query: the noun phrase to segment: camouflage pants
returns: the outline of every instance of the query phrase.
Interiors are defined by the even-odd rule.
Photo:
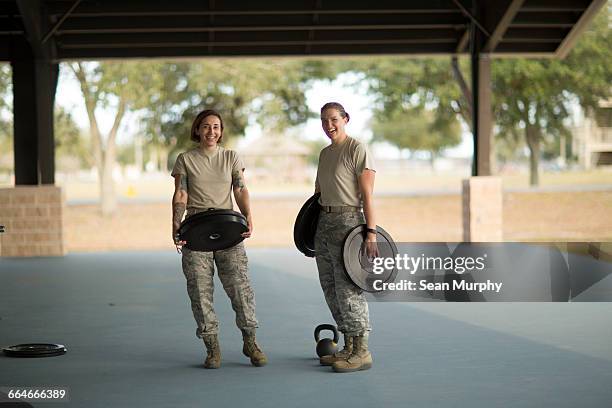
[[[319,219],[315,236],[315,251],[320,283],[323,290],[326,302],[340,331],[349,336],[365,335],[370,329],[368,305],[362,290],[352,283],[345,274],[343,263],[342,251],[343,241],[347,233],[355,226],[365,222],[364,216],[362,212],[339,213],[329,213],[321,212]]]
[[[236,315],[236,323],[239,329],[248,332],[254,332],[258,325],[255,313],[255,304],[254,295],[247,272],[248,268],[248,261],[244,247],[242,242],[233,247],[223,250],[206,252],[189,250],[185,246],[182,251],[182,265],[187,284],[187,290],[191,303],[192,310],[197,326],[196,335],[200,338],[205,334],[217,334],[219,323],[213,307],[213,294],[214,288],[213,277],[216,263],[218,275],[224,289],[231,301],[232,307]]]

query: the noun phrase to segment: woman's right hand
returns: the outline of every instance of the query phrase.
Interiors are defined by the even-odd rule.
[[[183,240],[180,240],[180,237],[178,231],[173,231],[172,236],[172,238],[173,242],[176,247],[177,253],[182,253],[182,246],[186,244],[187,242]]]
[[[248,230],[240,235],[244,238],[250,238],[252,234],[253,230],[253,225],[251,216],[250,214],[246,216]]]

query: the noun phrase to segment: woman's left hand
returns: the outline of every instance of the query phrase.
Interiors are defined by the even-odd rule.
[[[250,214],[246,217],[247,224],[248,230],[240,235],[245,238],[250,238],[252,234],[253,230],[253,227],[252,218]]]

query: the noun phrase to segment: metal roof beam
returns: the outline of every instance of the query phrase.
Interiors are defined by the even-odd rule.
[[[384,30],[322,31],[288,31],[279,36],[277,32],[258,31],[248,32],[225,32],[217,33],[214,41],[221,42],[258,41],[300,40],[323,41],[353,41],[357,42],[370,40],[381,41],[397,41],[397,40],[426,43],[431,42],[458,42],[460,32],[452,29],[442,30],[408,30],[392,31]],[[58,40],[58,46],[63,47],[81,47],[130,43],[145,44],[187,43],[209,41],[206,33],[133,33],[121,34],[95,34],[63,35]]]
[[[6,15],[0,16],[0,35],[25,35],[25,30],[24,23],[20,16],[18,12],[14,12],[16,13],[12,15]]]
[[[530,12],[583,12],[588,6],[591,0],[527,0],[523,6],[521,11]]]
[[[112,0],[106,0],[102,2],[87,2],[82,4],[75,16],[81,17],[104,16],[175,15],[213,15],[220,16],[243,15],[308,15],[313,13],[312,0],[301,0],[269,2],[237,1],[218,3],[214,7],[209,7],[207,2],[195,1],[176,0],[171,2],[139,0],[122,1]],[[410,2],[384,1],[378,1],[374,4],[370,1],[328,2],[329,6],[320,8],[321,14],[369,14],[374,13],[395,14],[450,13],[459,12],[450,0],[411,0]],[[66,8],[66,1],[47,1],[50,15],[62,15]]]
[[[517,55],[521,53],[549,53],[553,54],[556,48],[556,44],[554,43],[518,42],[520,43],[508,42],[503,42],[498,45],[497,50],[498,53],[512,53]]]
[[[198,27],[160,27],[138,28],[110,28],[88,29],[63,29],[59,31],[59,35],[82,34],[119,34],[123,33],[127,34],[132,33],[185,33],[218,32],[254,32],[271,31],[275,32],[306,31],[311,30],[316,31],[377,30],[396,30],[451,29],[460,30],[465,28],[465,25],[443,24],[420,24],[416,25],[400,24],[387,25],[375,24],[370,25],[320,25],[315,26],[311,25],[299,26],[264,26]]]
[[[204,31],[208,32],[233,31],[271,31],[294,30],[313,30],[328,29],[332,30],[353,29],[395,29],[428,28],[465,28],[466,22],[463,16],[459,14],[442,14],[439,15],[405,16],[389,15],[385,16],[365,15],[349,17],[325,18],[319,16],[318,24],[312,24],[312,19],[308,16],[287,19],[269,18],[216,18],[214,24],[210,23],[208,19],[200,16],[158,18],[154,17],[112,18],[69,18],[57,32],[61,34],[70,33],[147,32],[195,32]]]
[[[311,40],[288,40],[266,41],[202,41],[180,42],[148,43],[108,43],[86,44],[79,45],[69,44],[62,46],[62,49],[92,49],[96,48],[101,49],[138,48],[142,47],[153,48],[182,47],[245,47],[268,46],[291,46],[295,45],[310,46],[347,46],[372,45],[404,45],[413,44],[417,45],[440,44],[455,44],[454,40],[439,39],[421,40],[399,39],[397,40],[325,40],[321,41]]]
[[[264,45],[245,47],[229,47],[225,46],[201,47],[126,48],[94,49],[59,49],[59,58],[66,60],[89,59],[94,60],[134,58],[187,58],[218,57],[305,56],[336,56],[343,55],[347,56],[368,55],[445,55],[454,53],[454,44],[356,44],[349,47],[345,45],[320,45],[312,46],[310,54],[306,54],[304,44],[290,45]]]
[[[530,12],[528,13],[521,10],[516,16],[510,27],[571,27],[576,23],[577,13],[569,12]],[[597,1],[606,1],[604,0],[594,0]]]
[[[469,43],[470,35],[470,30],[471,29],[467,28],[466,29],[462,35],[457,45],[455,52],[458,54],[465,52]]]
[[[488,37],[491,35],[489,31],[483,25],[479,20],[479,18],[477,18],[468,10],[466,8],[459,0],[453,0],[453,1],[465,16],[483,33]]]
[[[75,1],[72,5],[60,18],[55,24],[47,33],[42,40],[42,44],[46,43],[50,37],[54,34],[61,25],[68,17],[79,4],[82,0],[75,0]]]
[[[584,12],[573,26],[569,33],[560,44],[556,50],[557,57],[561,58],[565,58],[574,45],[578,38],[587,27],[599,11],[607,2],[606,0],[594,0]]]
[[[26,37],[36,58],[42,58],[46,56],[46,52],[42,44],[42,26],[43,22],[41,10],[42,5],[40,0],[18,0],[16,1],[25,31]]]
[[[521,7],[525,0],[513,0],[509,2],[509,3],[505,11],[502,16],[496,24],[494,29],[491,35],[488,39],[483,49],[484,52],[493,52],[497,46]]]
[[[502,41],[525,40],[535,40],[533,41],[555,39],[560,43],[570,31],[566,28],[511,28],[506,31]]]

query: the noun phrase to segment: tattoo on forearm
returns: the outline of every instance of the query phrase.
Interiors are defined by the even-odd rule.
[[[232,186],[235,188],[239,188],[241,193],[245,186],[243,178],[242,173],[241,171],[234,171],[232,175]]]
[[[180,178],[180,190],[184,190],[186,193],[188,190],[188,179],[186,175],[181,175]]]
[[[180,226],[183,216],[186,210],[186,205],[183,203],[173,203],[172,208],[173,206],[173,226],[175,232]]]

